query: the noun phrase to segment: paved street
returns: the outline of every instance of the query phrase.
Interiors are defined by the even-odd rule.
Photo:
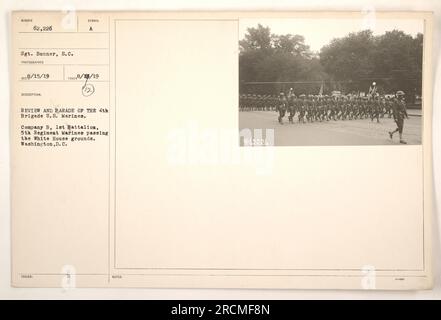
[[[247,111],[243,112],[239,112],[239,123],[240,129],[248,128],[251,129],[274,129],[275,146],[298,146],[321,145],[390,145],[399,144],[399,137],[397,132],[392,140],[389,138],[388,131],[393,131],[396,127],[395,123],[393,119],[385,118],[380,119],[380,123],[373,122],[369,119],[355,120],[345,120],[318,122],[301,124],[297,122],[289,125],[287,115],[284,119],[284,125],[280,125],[277,120],[278,114],[273,111]],[[418,113],[409,112],[410,116],[404,123],[403,139],[409,144],[421,144],[422,118]]]

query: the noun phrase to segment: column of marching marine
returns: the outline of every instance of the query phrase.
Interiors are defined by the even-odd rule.
[[[375,95],[368,97],[364,97],[348,95],[343,95],[336,97],[324,95],[308,95],[302,94],[297,97],[291,88],[288,94],[281,92],[277,98],[273,96],[265,95],[240,95],[240,111],[278,111],[278,122],[283,125],[283,119],[287,114],[289,123],[293,123],[296,116],[299,123],[332,121],[343,120],[368,119],[378,122],[386,115],[390,118],[393,117],[397,125],[397,129],[389,133],[391,140],[394,133],[398,132],[400,136],[400,143],[406,143],[402,138],[404,122],[404,118],[408,118],[404,97],[404,92],[398,90],[394,97]]]

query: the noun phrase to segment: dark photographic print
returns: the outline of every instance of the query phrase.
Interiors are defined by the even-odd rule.
[[[415,145],[422,143],[422,71],[423,61],[424,19],[376,19],[368,22],[350,18],[335,18],[287,19],[244,19],[240,20],[239,49],[239,116],[240,146],[376,145]]]

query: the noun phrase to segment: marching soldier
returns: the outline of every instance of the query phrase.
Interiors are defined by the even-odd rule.
[[[404,118],[405,116],[408,120],[408,116],[406,108],[404,99],[404,95],[405,95],[403,91],[399,91],[396,93],[396,97],[394,100],[392,104],[392,112],[396,125],[397,123],[397,128],[393,131],[389,133],[390,139],[394,139],[393,138],[394,133],[398,132],[399,134],[399,142],[402,144],[407,144],[407,142],[402,139],[402,136],[404,124]]]
[[[306,101],[305,110],[306,108],[306,118],[308,122],[311,122],[312,120],[312,108],[311,95],[308,95]]]
[[[279,115],[278,120],[280,124],[283,124],[283,118],[285,115],[288,103],[288,102],[283,92],[282,91],[279,95],[278,107]]]
[[[341,104],[340,97],[336,97],[334,103],[335,120],[340,119],[341,115]]]
[[[379,123],[380,109],[380,102],[378,98],[379,97],[373,96],[372,100],[371,111],[371,123],[375,118],[377,121],[377,123]]]
[[[330,107],[330,100],[328,96],[325,96],[324,101],[324,112],[325,120],[328,121],[330,120],[330,112],[331,114]]]
[[[318,121],[318,103],[317,98],[316,96],[312,96],[311,109],[312,107],[312,121]]]
[[[298,105],[299,110],[298,121],[304,123],[305,123],[305,118],[304,120],[305,115],[307,102],[306,100],[306,96],[305,94],[301,94],[299,97],[301,98],[301,101],[299,103],[299,107]]]
[[[388,97],[386,101],[386,113],[388,114],[388,118],[391,118],[392,116],[392,104],[393,104],[392,100]]]
[[[272,99],[272,107],[271,105],[272,111],[277,111],[278,107],[278,99],[277,95],[273,95],[271,101]]]
[[[384,118],[384,116],[387,112],[387,108],[386,101],[384,96],[382,96],[380,100],[380,118]]]
[[[288,100],[289,118],[288,116],[289,122],[289,123],[293,124],[293,117],[295,116],[296,110],[296,98],[292,88],[290,88],[287,99]]]
[[[319,96],[317,99],[317,111],[318,119],[321,123],[324,119],[324,110],[323,101],[323,97]]]
[[[331,98],[329,102],[329,106],[330,110],[329,115],[329,119],[332,120],[336,121],[336,98]]]

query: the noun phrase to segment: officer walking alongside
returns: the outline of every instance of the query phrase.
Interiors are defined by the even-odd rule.
[[[405,116],[408,120],[408,116],[405,104],[404,95],[405,95],[403,91],[397,91],[396,96],[392,104],[392,112],[394,119],[395,123],[397,124],[397,128],[393,131],[389,133],[390,139],[394,139],[393,138],[394,133],[398,132],[399,134],[400,143],[403,144],[407,144],[407,142],[402,139],[402,136],[404,124],[404,118]]]

